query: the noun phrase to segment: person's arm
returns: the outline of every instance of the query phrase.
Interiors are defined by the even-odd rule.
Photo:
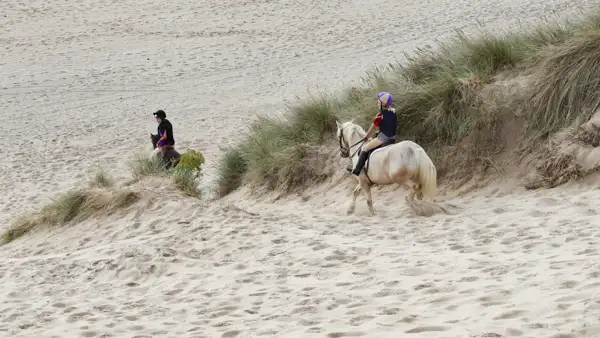
[[[167,132],[168,131],[164,130],[162,135],[161,136],[161,137],[157,143],[157,146],[161,146],[161,147],[165,145],[167,138]]]
[[[374,121],[369,128],[365,137],[365,139],[368,139],[369,135],[372,133],[376,126],[378,126],[382,118],[382,114],[380,113],[378,113]]]

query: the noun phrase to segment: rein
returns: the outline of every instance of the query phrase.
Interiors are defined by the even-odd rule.
[[[354,157],[357,152],[361,151],[363,144],[360,143],[365,143],[366,141],[367,140],[363,139],[357,142],[348,148],[347,149],[342,145],[343,133],[343,128],[340,132],[339,142],[340,148],[340,156],[343,158]],[[361,145],[350,157],[350,149],[358,144],[362,144]],[[366,171],[368,170],[368,162],[367,164],[367,168],[365,172],[365,174],[371,185],[373,184],[373,183],[368,175]],[[344,143],[348,144],[348,143],[344,138]]]
[[[340,132],[339,142],[340,148],[341,157],[344,158],[350,158],[354,157],[355,154],[362,149],[362,144],[351,156],[350,153],[350,149],[355,146],[362,143],[366,142],[367,141],[363,139],[350,146],[347,148],[344,147],[342,143],[343,135],[343,128]],[[344,142],[347,143],[347,142],[344,138]]]

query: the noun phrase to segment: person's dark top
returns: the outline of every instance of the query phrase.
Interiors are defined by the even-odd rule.
[[[159,141],[157,143],[157,147],[162,147],[168,145],[173,146],[175,143],[172,124],[166,119],[162,119],[161,123],[158,126],[158,134],[160,137]]]
[[[396,114],[393,110],[383,109],[377,115],[374,121],[375,126],[379,127],[380,132],[389,138],[392,138],[396,136],[397,120]]]

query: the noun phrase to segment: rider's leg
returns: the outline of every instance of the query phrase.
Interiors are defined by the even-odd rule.
[[[375,138],[373,139],[363,146],[359,154],[359,158],[355,168],[348,171],[352,172],[354,175],[358,176],[366,162],[368,156],[370,152],[370,151],[384,143],[379,138]]]
[[[152,161],[156,159],[158,159],[158,157],[161,152],[162,151],[160,147],[156,147],[158,148],[155,148],[150,156],[150,160]]]
[[[368,152],[383,144],[383,141],[378,138],[374,138],[366,144],[363,147],[361,151]]]

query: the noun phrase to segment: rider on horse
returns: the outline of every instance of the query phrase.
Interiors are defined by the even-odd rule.
[[[379,127],[379,132],[378,136],[362,146],[359,153],[359,158],[355,168],[347,168],[347,171],[359,176],[371,151],[380,146],[389,143],[394,143],[396,134],[397,124],[397,118],[395,110],[391,106],[393,101],[391,93],[385,92],[381,92],[377,94],[377,104],[379,111],[364,138],[364,142],[367,142],[369,136],[375,127]]]
[[[158,135],[160,138],[157,143],[154,151],[152,155],[155,156],[162,152],[174,147],[175,141],[173,135],[173,128],[171,123],[166,118],[166,114],[163,110],[159,110],[153,114],[155,117],[158,124],[157,131],[158,129]]]

